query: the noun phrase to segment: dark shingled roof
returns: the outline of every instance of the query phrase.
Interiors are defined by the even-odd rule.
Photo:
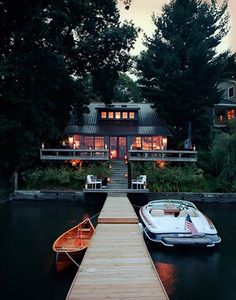
[[[113,121],[105,120],[101,122],[98,122],[98,109],[105,108],[105,105],[101,103],[92,103],[88,106],[90,113],[83,113],[82,127],[75,124],[69,124],[64,131],[64,135],[70,135],[77,134],[82,135],[111,136],[119,136],[123,135],[128,136],[156,136],[160,135],[169,136],[171,135],[164,121],[160,119],[155,109],[153,109],[151,104],[143,103],[114,103],[111,109],[131,110],[129,109],[137,110],[139,115],[138,122],[122,121]]]

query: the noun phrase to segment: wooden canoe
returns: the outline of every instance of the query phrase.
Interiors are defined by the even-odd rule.
[[[88,245],[94,232],[94,227],[89,218],[88,218],[83,221],[67,231],[58,237],[53,244],[53,251],[56,252],[56,268],[59,273],[73,264],[72,258],[74,259],[84,252]]]

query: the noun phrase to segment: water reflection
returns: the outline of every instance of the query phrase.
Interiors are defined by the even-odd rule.
[[[101,210],[102,204],[98,205],[97,200],[90,207],[83,204],[69,205],[64,205],[56,203],[46,204],[0,204],[0,227],[1,245],[0,249],[1,265],[0,269],[1,285],[1,299],[60,300],[64,300],[78,268],[74,267],[61,274],[57,274],[54,265],[54,254],[52,250],[52,244],[59,235],[77,224],[87,216],[91,217],[95,215]],[[236,205],[224,205],[204,205],[198,206],[215,224],[222,239],[222,243],[218,250],[210,249],[200,250],[199,248],[183,249],[174,249],[153,247],[149,243],[148,248],[161,279],[171,300],[203,300],[207,299],[222,300],[231,300],[235,298],[236,262],[235,256],[236,250]],[[96,218],[92,220],[96,226]]]
[[[172,264],[161,262],[157,261],[155,264],[156,269],[166,289],[167,291],[168,289],[168,295],[170,296],[174,295],[176,283],[176,269],[174,265]]]
[[[236,279],[236,262],[235,258],[236,246],[236,237],[235,233],[236,221],[235,216],[236,210],[236,206],[231,205],[202,205],[199,209],[208,215],[216,226],[222,239],[221,245],[217,249],[209,248],[169,248],[159,247],[148,244],[148,248],[164,286],[171,300],[185,300],[183,299],[200,300],[208,299],[221,300],[234,299],[235,287],[234,283]]]

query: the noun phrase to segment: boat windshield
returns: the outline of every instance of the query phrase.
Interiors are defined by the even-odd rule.
[[[169,199],[165,199],[161,200],[154,200],[148,203],[147,206],[150,209],[155,207],[155,208],[159,209],[174,208],[179,209],[181,206],[186,208],[192,208],[197,209],[195,205],[191,202],[183,200]]]

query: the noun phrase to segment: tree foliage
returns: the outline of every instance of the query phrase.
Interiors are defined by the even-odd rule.
[[[140,102],[144,99],[143,98],[141,94],[141,91],[136,81],[132,80],[129,76],[123,73],[124,74],[120,74],[119,78],[116,83],[114,90],[114,101],[123,102],[131,102],[129,101],[136,102]]]
[[[74,109],[79,118],[88,101],[88,83],[91,79],[93,83],[93,92],[101,99],[110,100],[117,75],[119,71],[124,71],[129,67],[130,59],[129,51],[133,46],[137,31],[131,23],[120,24],[115,0],[45,0],[41,1],[9,0],[2,0],[0,4],[0,119],[0,176],[8,175],[18,167],[24,168],[32,164],[39,156],[39,147],[42,141],[52,145],[58,140],[68,120],[70,111]]]
[[[156,108],[162,113],[168,124],[179,129],[187,129],[187,123],[192,122],[193,139],[195,143],[207,144],[210,125],[210,109],[214,102],[218,100],[219,93],[217,89],[217,85],[221,80],[227,64],[228,52],[218,54],[217,49],[222,39],[226,34],[228,30],[228,25],[227,3],[218,6],[216,1],[211,1],[211,4],[198,0],[172,0],[169,4],[164,5],[161,16],[153,16],[153,21],[155,25],[155,32],[152,38],[146,37],[145,45],[147,46],[147,50],[142,53],[138,60],[138,67],[140,74],[140,84],[145,98],[154,103]],[[186,137],[186,130],[184,132]]]

